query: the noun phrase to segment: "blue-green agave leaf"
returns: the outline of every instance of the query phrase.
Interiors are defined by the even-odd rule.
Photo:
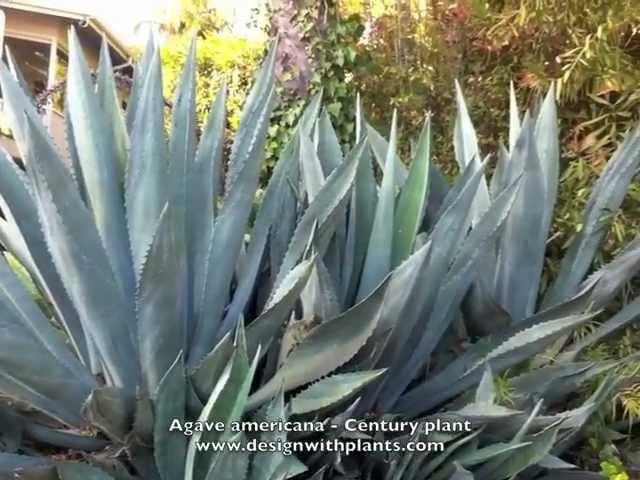
[[[12,453],[0,452],[0,476],[4,476],[4,478],[11,479],[16,478],[18,471],[23,475],[34,472],[43,473],[50,473],[55,476],[52,480],[58,480],[54,470],[55,464],[52,459],[45,457],[39,457]],[[44,480],[49,480],[46,476]]]
[[[447,179],[433,162],[429,162],[429,183],[427,191],[428,197],[426,201],[423,221],[422,226],[424,231],[430,231],[438,220],[437,214],[441,211],[443,202],[449,192],[450,186]]]
[[[510,153],[501,142],[498,148],[496,166],[490,181],[490,193],[492,198],[495,198],[506,185],[507,183],[507,173],[510,161]]]
[[[323,323],[314,328],[293,350],[286,358],[283,364],[279,367],[274,376],[250,397],[248,404],[249,409],[255,408],[275,396],[279,388],[283,385],[286,391],[313,381],[326,375],[347,362],[356,355],[373,332],[379,319],[382,305],[388,284],[388,280],[382,283],[370,296],[338,317]]]
[[[275,284],[277,288],[291,269],[295,267],[305,251],[315,225],[317,222],[319,235],[329,227],[336,226],[331,221],[332,215],[348,197],[353,185],[358,166],[362,158],[362,154],[365,148],[365,143],[363,142],[352,151],[350,156],[340,166],[334,170],[304,213],[298,224],[291,240],[284,258],[279,268]]]
[[[246,163],[252,161],[256,155],[256,142],[261,136],[256,134],[256,130],[261,129],[264,122],[264,108],[271,103],[270,99],[273,95],[275,63],[278,45],[274,42],[271,46],[261,68],[258,72],[251,90],[246,99],[240,119],[240,123],[235,135],[229,160],[229,169],[225,191],[229,192],[233,183],[237,180]]]
[[[28,179],[6,152],[2,151],[0,155],[0,190],[2,194],[1,204],[6,217],[14,220],[19,232],[22,242],[34,264],[30,273],[47,294],[47,298],[52,302],[57,315],[57,319],[66,331],[74,348],[84,363],[89,363],[86,339],[78,315],[72,304],[59,276],[47,247],[45,239],[39,221],[37,207],[31,193]]]
[[[326,319],[335,317],[343,311],[333,276],[329,271],[324,260],[317,259],[309,281],[301,295],[303,316],[308,317],[312,316],[316,318]]]
[[[455,470],[453,474],[450,478],[449,480],[474,480],[474,475],[470,472],[459,465],[459,464],[455,463]]]
[[[313,384],[293,397],[290,402],[292,414],[304,414],[332,407],[350,398],[366,386],[384,374],[385,369],[377,370],[337,374],[324,378]]]
[[[184,310],[187,302],[186,285],[183,280],[186,268],[186,258],[178,253],[183,248],[178,242],[178,226],[175,221],[176,213],[172,205],[167,205],[162,212],[148,253],[142,270],[137,297],[137,319],[140,360],[145,387],[149,393],[154,392],[179,353],[185,346],[185,335]]]
[[[581,338],[572,345],[568,351],[562,354],[565,361],[568,359],[575,359],[582,351],[625,327],[637,319],[640,315],[640,296],[624,307],[612,317],[608,319],[592,332]]]
[[[193,291],[198,291],[198,287],[203,283],[206,272],[206,259],[209,242],[212,234],[216,209],[216,202],[221,192],[221,179],[223,164],[223,153],[226,116],[226,98],[227,92],[226,85],[223,85],[216,95],[211,107],[209,114],[196,154],[194,163],[190,167],[188,171],[187,205],[198,205],[200,208],[187,208],[187,236],[189,255],[189,270],[193,283],[192,287]],[[197,307],[195,298],[190,298],[189,320],[193,317],[193,312]],[[189,325],[188,334],[189,339],[193,326]]]
[[[555,90],[553,84],[548,91],[536,120],[535,131],[536,148],[540,159],[545,185],[545,229],[548,231],[552,218],[557,195],[559,176],[559,159],[560,153],[558,124],[555,99]]]
[[[128,158],[128,153],[130,146],[128,133],[115,84],[113,68],[109,51],[109,47],[106,38],[103,37],[100,53],[99,64],[97,75],[97,84],[96,88],[98,100],[106,119],[106,126],[113,143],[113,148],[116,158],[117,172],[122,183],[124,180]]]
[[[346,230],[347,228],[343,258],[343,267],[340,280],[342,294],[341,299],[343,305],[351,304],[355,299],[370,237],[377,200],[377,187],[373,170],[371,149],[367,148],[364,152],[356,174],[355,185],[351,195]],[[358,92],[355,107],[355,138],[356,144],[366,139],[365,122],[362,109],[360,96]]]
[[[257,480],[279,478],[288,478],[305,471],[307,468],[293,457],[284,455],[280,452],[259,452],[254,456],[250,473],[249,480]],[[255,421],[279,422],[286,421],[289,413],[284,404],[284,394],[281,390],[265,407],[257,412],[254,418]],[[287,440],[287,433],[278,430],[260,432],[260,441],[265,442],[283,442]],[[286,475],[281,472],[282,469],[290,469],[290,474]]]
[[[523,359],[528,358],[534,353],[540,350],[541,346],[548,344],[550,340],[555,338],[583,324],[593,318],[594,314],[587,314],[571,316],[539,324],[521,331],[499,346],[491,351],[484,359],[482,363],[479,362],[468,370],[467,374],[476,371],[485,362],[490,362],[494,371],[503,370],[505,365],[512,366]]]
[[[12,308],[27,330],[31,332],[47,351],[68,369],[85,381],[90,377],[82,366],[61,339],[63,338],[44,315],[29,292],[4,258],[0,262],[0,301],[5,302],[8,307]],[[93,381],[87,383],[92,386]]]
[[[121,185],[114,143],[109,135],[104,134],[109,131],[112,118],[107,119],[95,93],[95,88],[74,28],[69,31],[69,67],[66,96],[67,95],[70,120],[73,127],[73,138],[77,153],[84,185],[86,189],[88,207],[91,211],[117,281],[126,297],[133,299],[134,289],[134,278],[122,196]]]
[[[239,420],[245,409],[250,388],[259,356],[257,354],[250,365],[245,342],[243,327],[240,323],[235,342],[235,349],[232,357],[225,368],[200,415],[199,421],[222,422],[227,425],[234,421]],[[187,449],[185,475],[184,480],[203,480],[216,459],[217,454],[198,452],[197,442],[211,442],[223,440],[229,432],[208,431],[210,432],[195,432],[191,438]]]
[[[302,183],[306,192],[308,202],[312,202],[315,197],[320,190],[325,181],[325,177],[322,166],[316,152],[312,142],[310,138],[303,134],[299,134],[299,159],[301,167],[302,177]]]
[[[429,288],[425,290],[423,286],[433,283],[433,278],[443,278],[448,269],[468,227],[470,206],[476,194],[481,178],[481,171],[475,171],[470,167],[465,170],[461,178],[447,196],[443,204],[444,211],[441,215],[430,236],[428,255],[422,257],[424,264],[418,270],[417,277],[406,301],[402,306],[402,311],[398,313],[398,317],[404,319],[394,329],[383,356],[383,362],[379,366],[392,368],[392,372],[399,371],[405,364],[419,340],[418,336],[411,336],[417,323],[427,309],[431,309],[438,295],[438,288]],[[391,385],[386,382],[382,395],[381,401],[390,404],[395,394],[390,394]]]
[[[61,463],[56,467],[57,473],[61,480],[113,480],[113,477],[97,467],[82,463]]]
[[[449,271],[442,281],[442,285],[439,289],[435,303],[431,311],[420,340],[409,359],[404,370],[402,378],[395,382],[397,399],[402,391],[397,388],[400,384],[403,390],[407,387],[425,361],[432,353],[456,314],[462,300],[472,281],[471,272],[474,266],[486,250],[487,246],[494,238],[510,211],[521,184],[518,179],[505,189],[482,217],[471,232],[457,254]]]
[[[504,454],[505,459],[498,457],[482,467],[476,473],[477,480],[505,480],[513,477],[527,468],[536,464],[549,454],[555,443],[558,435],[558,427],[533,435],[523,438],[530,444],[521,448]]]
[[[175,94],[172,111],[172,122],[169,143],[169,166],[168,187],[174,225],[175,241],[178,247],[174,254],[183,257],[184,268],[178,273],[181,277],[177,280],[186,286],[186,295],[190,295],[193,291],[193,274],[192,270],[196,252],[190,248],[194,246],[190,237],[191,227],[188,223],[195,215],[189,212],[188,205],[201,205],[206,209],[212,208],[213,203],[204,203],[211,200],[207,198],[201,199],[192,199],[191,194],[192,182],[191,171],[195,168],[194,161],[196,150],[196,35],[191,41],[188,55]],[[187,318],[192,318],[191,311],[192,301],[181,303],[182,311],[176,312],[178,323],[184,323]],[[212,216],[208,216],[209,211],[199,211],[205,222],[212,220]],[[211,185],[215,179],[211,177],[202,178],[201,182],[208,181]],[[204,200],[203,204],[197,203],[189,203],[190,200]],[[205,174],[211,172],[197,172]],[[206,237],[200,239],[206,241]]]
[[[170,480],[182,478],[184,474],[184,462],[175,460],[186,458],[187,438],[180,432],[169,432],[170,425],[174,419],[183,420],[186,414],[186,384],[184,360],[180,353],[159,383],[154,395],[155,403],[153,435],[154,441],[154,455],[160,476],[164,480]]]
[[[360,301],[371,293],[374,289],[390,271],[393,251],[395,198],[396,188],[395,179],[396,161],[395,163],[397,136],[397,112],[394,111],[388,148],[386,153],[386,157],[383,180],[380,189],[372,228],[358,291],[357,301]]]
[[[168,165],[168,152],[164,127],[164,102],[162,90],[161,66],[159,53],[157,49],[153,52],[145,78],[144,86],[141,91],[131,132],[131,149],[126,178],[125,199],[133,262],[137,280],[141,272],[144,258],[152,239],[160,214],[168,199],[167,185]]]
[[[363,133],[367,138],[374,158],[379,168],[384,171],[387,167],[390,138],[389,142],[374,128],[370,124],[365,123],[366,128]],[[394,170],[396,174],[394,180],[395,187],[401,188],[404,183],[408,175],[407,169],[394,149],[393,155],[394,161]]]
[[[494,378],[492,370],[489,364],[487,364],[485,369],[481,380],[476,391],[475,398],[475,403],[480,404],[494,404],[496,396],[496,391],[494,382]]]
[[[343,161],[343,153],[337,136],[331,122],[328,112],[324,108],[316,122],[315,137],[315,142],[317,145],[317,151],[318,157],[322,165],[323,171],[325,177],[329,176],[334,169]]]
[[[623,142],[614,153],[607,166],[594,187],[583,214],[583,219],[580,224],[580,229],[575,236],[562,260],[558,276],[545,295],[543,305],[547,307],[554,305],[571,296],[575,293],[589,267],[598,248],[607,231],[611,216],[617,211],[621,204],[628,186],[632,180],[640,162],[640,125],[627,134]]]
[[[154,53],[157,48],[157,41],[153,32],[153,29],[149,29],[149,32],[141,58],[135,66],[133,72],[133,79],[131,91],[127,103],[127,107],[125,119],[128,132],[132,131],[134,122],[144,89],[145,80],[151,64]]]
[[[199,365],[192,370],[190,378],[194,392],[204,404],[211,394],[221,375],[232,356],[234,351],[234,343],[232,333],[230,332],[222,338],[214,348],[202,361]]]
[[[457,111],[454,129],[454,147],[456,160],[461,170],[472,164],[474,169],[478,169],[481,164],[481,160],[476,133],[469,115],[462,91],[458,82],[456,80],[455,84]],[[486,179],[483,177],[478,190],[477,197],[474,203],[473,210],[473,223],[477,222],[482,214],[487,210],[490,202]]]
[[[522,174],[521,187],[516,197],[515,202],[503,226],[499,240],[499,251],[496,270],[496,299],[514,321],[518,322],[532,315],[535,310],[544,260],[547,234],[545,203],[540,201],[546,194],[543,172],[540,159],[536,151],[532,120],[527,115],[520,131],[520,135],[513,148],[506,174],[509,179]]]
[[[367,248],[370,240],[378,198],[377,188],[372,165],[370,149],[365,149],[356,172],[355,183],[351,196],[350,202],[347,238],[347,244],[345,248],[344,261],[345,266],[342,277],[343,304],[349,304],[355,299],[367,253]]]
[[[0,328],[3,332],[0,349],[0,391],[12,398],[25,402],[52,417],[72,426],[82,426],[86,424],[80,413],[84,401],[95,386],[95,381],[89,372],[77,360],[65,344],[64,339],[45,317],[4,260],[0,258]]]
[[[583,362],[573,363],[563,362],[535,369],[518,376],[510,380],[510,385],[513,389],[514,403],[527,403],[532,396],[538,398],[544,398],[546,403],[550,405],[563,401],[570,395],[574,394],[583,384],[593,378],[607,372],[616,367],[633,360],[634,355],[623,360],[597,363],[591,362]]]
[[[75,181],[81,198],[86,205],[88,202],[87,189],[84,181],[84,177],[82,173],[82,168],[75,143],[75,139],[73,130],[73,126],[69,112],[69,105],[68,98],[65,97],[64,102],[64,119],[68,161],[70,162],[71,173]]]
[[[262,314],[247,326],[247,347],[250,354],[254,356],[260,346],[263,353],[267,350],[278,332],[286,322],[291,311],[305,286],[314,267],[315,259],[301,261],[286,277],[267,304]]]
[[[239,256],[243,246],[245,229],[248,222],[259,178],[264,152],[268,122],[275,102],[274,69],[275,54],[273,50],[265,61],[244,109],[240,126],[235,138],[223,207],[217,217],[208,246],[208,251],[205,263],[207,270],[202,288],[198,286],[195,292],[196,306],[196,321],[188,363],[193,366],[210,350],[215,343],[229,295],[229,290]]]
[[[397,409],[408,415],[415,415],[428,410],[448,399],[461,393],[479,382],[483,371],[482,366],[489,362],[494,373],[499,373],[535,355],[543,350],[558,338],[590,320],[594,314],[563,317],[558,318],[523,329],[496,347],[490,345],[484,348],[486,353],[471,356],[463,362],[456,362],[454,371],[446,369],[436,376],[416,386],[404,393],[397,404]],[[464,366],[464,371],[457,370],[458,366]],[[475,353],[479,353],[484,349],[477,349]],[[450,376],[455,372],[457,376]]]
[[[521,134],[520,130],[521,126],[516,95],[513,82],[510,82],[509,109],[509,152],[513,153],[515,149],[517,141]]]
[[[269,235],[277,225],[282,213],[280,207],[287,192],[288,186],[287,182],[290,169],[296,162],[299,144],[296,131],[291,141],[284,149],[275,167],[266,189],[261,206],[254,224],[250,242],[245,257],[245,268],[228,309],[219,335],[225,334],[233,328],[238,321],[253,291],[263,256],[266,248]]]
[[[299,145],[297,130],[306,135],[310,135],[319,111],[322,96],[320,91],[312,99],[300,118],[298,128],[294,132],[290,141],[282,151],[276,166],[286,159],[288,166],[284,168],[284,188],[280,188],[276,191],[275,183],[273,195],[277,194],[278,198],[273,200],[277,212],[276,216],[277,220],[271,224],[269,235],[269,265],[272,272],[278,272],[282,261],[285,256],[296,228],[301,208],[299,197],[300,171],[298,159],[299,152],[297,149]],[[267,285],[265,294],[270,292],[272,285]]]
[[[205,480],[246,480],[249,469],[249,454],[245,451],[233,452],[224,450],[221,454],[216,455],[206,475]],[[246,437],[243,431],[234,434],[228,441],[231,443],[246,443]]]
[[[137,356],[137,344],[134,305],[125,295],[115,277],[91,214],[82,202],[72,180],[41,128],[27,117],[28,146],[27,163],[29,173],[37,200],[39,216],[46,241],[57,269],[66,273],[61,279],[78,313],[85,332],[90,332],[103,361],[109,381],[118,386],[133,388],[138,384],[139,372],[137,365],[131,365],[131,359]]]
[[[593,310],[599,310],[606,307],[614,298],[619,292],[622,287],[635,275],[640,271],[640,238],[632,241],[611,261],[590,275],[580,286],[579,292],[589,291],[587,306]]]
[[[428,192],[430,165],[431,121],[430,116],[426,121],[418,141],[416,153],[411,165],[407,179],[400,192],[396,207],[394,222],[394,232],[392,266],[395,267],[412,253],[417,233],[423,218]]]
[[[478,449],[463,453],[457,457],[457,462],[458,462],[465,467],[472,467],[484,463],[488,460],[490,460],[497,456],[522,448],[530,444],[529,442],[525,442],[517,444],[498,442]]]
[[[402,313],[410,299],[430,251],[431,243],[429,242],[415,252],[392,272],[387,295],[383,303],[381,317],[370,343],[372,348],[377,352],[370,364],[363,364],[362,368],[371,368],[375,365],[389,366],[392,360],[397,353],[403,339],[399,334],[405,330]],[[376,382],[379,387],[383,386],[386,377],[382,377],[381,382]],[[372,399],[363,398],[361,404],[365,404]]]
[[[86,400],[82,410],[84,417],[94,426],[101,430],[113,441],[120,443],[124,443],[125,439],[131,431],[131,427],[135,425],[136,402],[134,396],[119,388],[106,386],[95,388]]]
[[[476,431],[456,440],[448,445],[442,454],[436,456],[424,465],[420,470],[418,476],[421,478],[431,478],[433,472],[444,464],[447,469],[446,461],[451,461],[451,457],[455,457],[456,453],[463,447],[470,444],[471,442],[475,442],[480,432]]]

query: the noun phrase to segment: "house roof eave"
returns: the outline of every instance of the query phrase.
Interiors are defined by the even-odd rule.
[[[35,13],[54,16],[79,22],[91,28],[100,35],[104,35],[111,46],[124,61],[128,60],[131,56],[127,47],[101,22],[93,16],[76,12],[26,3],[18,1],[8,0],[0,0],[0,7],[9,8]]]

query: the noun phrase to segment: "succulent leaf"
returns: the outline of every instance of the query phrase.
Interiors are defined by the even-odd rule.
[[[407,179],[400,192],[395,210],[392,266],[395,268],[399,264],[412,253],[415,243],[415,239],[424,216],[425,204],[428,197],[428,190],[430,174],[431,119],[428,117],[419,138],[415,156],[410,167]]]
[[[522,175],[522,185],[504,225],[499,241],[499,253],[496,269],[496,296],[499,303],[510,315],[514,322],[518,322],[532,315],[535,310],[545,254],[547,233],[545,203],[537,200],[546,196],[545,186],[543,179],[541,161],[536,151],[531,118],[527,116],[523,122],[519,137],[514,146],[506,173],[507,180],[510,184],[518,175]]]
[[[285,390],[289,390],[322,377],[348,362],[362,347],[373,332],[379,319],[382,304],[388,283],[388,278],[367,298],[340,316],[325,322],[314,328],[304,340],[287,356],[285,361],[279,368],[274,376],[250,397],[247,408],[252,409],[267,401],[275,395],[280,385],[284,384]]]
[[[479,150],[477,136],[468,112],[461,88],[457,80],[455,83],[457,111],[454,129],[454,147],[456,160],[461,170],[470,167],[474,171],[479,170],[481,163],[481,156]],[[480,216],[486,211],[490,203],[486,180],[483,175],[479,186],[477,196],[472,211],[473,224],[479,220]]]
[[[343,153],[336,134],[327,111],[323,109],[318,118],[315,129],[315,142],[317,146],[317,154],[322,166],[324,177],[329,176],[334,169],[343,161]]]
[[[19,170],[9,155],[4,150],[0,155],[0,201],[5,217],[14,220],[16,229],[20,231],[13,234],[21,238],[14,238],[14,242],[24,243],[29,255],[33,262],[30,273],[37,280],[58,313],[58,318],[78,355],[85,364],[89,364],[89,356],[85,336],[78,315],[69,298],[51,257],[39,222],[37,206],[30,190],[29,180],[23,172]],[[22,255],[23,264],[27,265],[31,264]],[[11,246],[3,242],[6,248]]]
[[[640,125],[627,133],[622,143],[614,153],[593,189],[583,214],[582,227],[573,240],[561,262],[560,273],[546,293],[543,302],[543,306],[551,306],[574,294],[591,264],[596,251],[608,229],[609,220],[612,214],[620,207],[626,191],[640,163]]]
[[[155,409],[153,435],[154,439],[154,455],[160,476],[164,480],[171,480],[184,477],[184,463],[179,461],[175,462],[176,458],[182,459],[186,457],[187,442],[186,437],[179,432],[170,432],[168,427],[176,418],[180,421],[184,419],[186,414],[186,383],[184,361],[181,353],[180,353],[159,383],[155,395]]]
[[[314,266],[314,259],[302,261],[288,274],[267,304],[263,313],[254,320],[247,328],[247,347],[250,354],[255,354],[261,346],[265,351],[269,347],[280,329],[285,323],[289,315],[307,282]]]
[[[250,365],[247,353],[243,326],[240,324],[233,354],[210,396],[199,417],[199,421],[222,422],[227,425],[234,421],[239,420],[245,409],[249,392],[259,357],[259,351]],[[198,451],[197,442],[211,442],[223,439],[224,433],[219,432],[215,431],[195,432],[191,438],[187,449],[185,473],[185,480],[204,480],[215,461],[217,454],[210,452],[203,453]]]
[[[81,168],[81,173],[87,196],[87,205],[92,213],[105,250],[116,279],[126,298],[132,299],[135,287],[133,270],[131,266],[129,239],[127,232],[124,207],[121,201],[122,192],[114,143],[104,132],[110,130],[109,124],[96,94],[92,78],[82,52],[75,30],[71,29],[69,33],[69,68],[66,92],[74,142]]]
[[[338,403],[344,401],[354,395],[368,384],[374,381],[383,374],[386,370],[375,370],[332,375],[318,381],[292,398],[291,403],[291,414],[303,414],[334,406]]]
[[[95,380],[70,352],[59,334],[48,321],[8,267],[4,259],[0,259],[0,327],[4,333],[1,337],[0,358],[0,391],[14,399],[27,402],[40,410],[65,423],[76,426],[82,426],[87,423],[80,414],[83,402],[95,386]]]
[[[109,379],[114,385],[134,389],[139,380],[139,368],[129,362],[137,356],[133,302],[128,299],[116,279],[91,214],[82,202],[73,185],[72,180],[42,129],[27,118],[28,146],[28,170],[37,200],[39,216],[48,246],[57,269],[68,293],[79,315],[85,332],[90,332],[103,362]]]
[[[223,85],[216,95],[211,107],[209,115],[195,155],[195,159],[189,159],[189,168],[187,172],[187,206],[200,205],[199,209],[188,208],[186,212],[187,243],[189,252],[188,258],[189,264],[188,272],[191,279],[191,289],[189,293],[188,326],[187,336],[190,340],[193,329],[192,321],[194,312],[198,306],[196,303],[197,297],[192,293],[200,290],[206,274],[206,257],[210,239],[212,234],[215,216],[217,212],[216,203],[221,193],[222,184],[221,179],[223,164],[223,155],[226,107],[226,85]]]
[[[244,236],[259,178],[260,169],[264,156],[264,147],[269,119],[275,102],[274,72],[275,51],[273,47],[257,77],[255,84],[244,108],[239,128],[233,145],[223,206],[217,218],[209,240],[207,255],[205,259],[206,271],[202,287],[195,292],[196,307],[195,314],[195,325],[188,363],[193,365],[201,360],[214,344],[221,323],[236,265],[244,240]]]
[[[308,207],[299,221],[282,262],[279,268],[275,283],[276,289],[292,268],[296,265],[306,249],[309,240],[317,222],[319,231],[326,235],[327,228],[332,226],[330,219],[335,210],[347,199],[353,185],[358,165],[361,160],[365,144],[361,144],[355,148],[350,157],[336,169],[332,173],[327,179],[322,188]]]
[[[161,215],[148,253],[142,271],[137,297],[137,319],[140,360],[144,383],[148,392],[154,392],[167,371],[178,355],[186,346],[185,335],[185,312],[187,301],[187,293],[184,278],[186,274],[186,258],[178,252],[184,252],[184,244],[179,244],[179,234],[177,230],[181,224],[176,222],[176,212],[173,205],[166,205]]]
[[[55,468],[60,479],[61,480],[114,480],[111,476],[99,469],[83,463],[62,463]]]
[[[164,100],[162,94],[162,82],[159,53],[156,48],[151,55],[144,79],[144,84],[135,108],[136,115],[131,130],[131,150],[126,174],[125,195],[126,210],[134,269],[138,281],[146,253],[162,210],[167,201],[168,150],[164,128]]]
[[[97,74],[96,91],[100,106],[104,113],[106,121],[107,128],[112,139],[118,174],[123,183],[128,161],[128,152],[130,148],[130,141],[123,114],[121,109],[113,73],[113,67],[111,61],[107,40],[103,36],[100,52],[99,65]]]
[[[397,129],[397,113],[394,111],[388,148],[386,154],[383,180],[380,188],[372,228],[356,300],[360,301],[371,293],[384,277],[390,272],[393,249],[393,234],[395,230],[393,223],[396,191],[395,184]]]

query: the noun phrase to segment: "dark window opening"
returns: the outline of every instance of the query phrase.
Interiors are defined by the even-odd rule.
[[[22,75],[27,85],[35,96],[44,92],[48,86],[51,45],[46,43],[6,36],[5,39],[5,45],[9,48]],[[3,52],[3,60],[7,61],[5,55]]]

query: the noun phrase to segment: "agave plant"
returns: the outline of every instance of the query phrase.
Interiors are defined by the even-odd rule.
[[[435,479],[592,478],[559,458],[617,384],[609,375],[580,407],[564,411],[565,399],[583,383],[617,366],[579,361],[585,347],[631,322],[638,310],[635,301],[581,342],[566,345],[567,334],[595,316],[638,269],[640,256],[637,241],[611,262],[584,280],[606,228],[602,214],[617,209],[640,159],[638,131],[629,134],[595,188],[581,229],[568,251],[557,282],[540,297],[542,266],[558,181],[558,139],[552,90],[536,114],[527,113],[521,123],[513,100],[509,148],[501,148],[497,169],[488,185],[472,124],[459,89],[454,146],[462,173],[451,187],[430,160],[431,120],[427,118],[408,169],[396,153],[397,123],[395,114],[388,141],[366,122],[358,101],[354,147],[343,153],[319,95],[310,100],[290,143],[284,148],[254,212],[268,121],[275,101],[273,46],[256,77],[228,157],[225,153],[225,89],[218,93],[200,137],[195,122],[195,41],[191,47],[173,106],[167,139],[158,46],[151,40],[137,66],[126,113],[119,109],[107,47],[103,46],[95,83],[72,30],[66,100],[67,152],[60,152],[45,130],[17,70],[0,65],[4,108],[27,170],[21,170],[5,152],[0,159],[0,242],[25,270],[51,310],[41,307],[5,262],[0,262],[0,391],[1,395],[0,476],[33,479],[283,480],[289,478]],[[345,419],[383,420],[387,418],[442,420],[463,417],[472,420],[473,432],[432,432],[446,447],[444,451],[365,454],[319,451],[290,456],[279,450],[258,453],[202,450],[202,442],[300,442],[349,439]],[[317,421],[326,426],[321,432],[233,432],[229,427],[241,419]],[[493,375],[518,367],[510,406],[497,404]],[[169,426],[195,420],[221,423],[228,428],[185,435]],[[397,442],[429,438],[424,430],[413,437],[397,432]]]

